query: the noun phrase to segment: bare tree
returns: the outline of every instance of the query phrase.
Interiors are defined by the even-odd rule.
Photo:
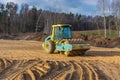
[[[111,21],[112,17],[111,16],[107,19],[109,19],[108,22],[108,26],[109,36],[111,39],[111,25],[112,19]],[[108,11],[109,15],[112,15],[111,10],[111,1],[109,1],[108,7]]]
[[[0,12],[2,12],[4,8],[4,4],[0,3]]]
[[[44,11],[41,10],[38,17],[36,24],[36,27],[35,32],[37,33],[39,28],[41,27],[39,24],[41,18]]]
[[[101,14],[103,17],[104,30],[104,36],[107,37],[107,29],[106,20],[106,16],[108,13],[110,0],[98,0],[98,6],[97,4],[98,8],[98,9],[101,13]]]
[[[8,16],[8,23],[9,21],[8,25],[9,23],[8,29],[8,33],[12,33],[13,31],[13,34],[16,30],[15,29],[15,22],[16,24],[15,17],[17,12],[18,6],[18,5],[12,2],[8,2],[6,6],[8,14],[9,18]]]
[[[26,25],[28,20],[30,20],[27,14],[29,10],[29,5],[27,4],[23,4],[21,5],[20,16],[20,28],[19,26],[20,32],[25,32],[26,30]],[[29,22],[29,24],[30,24],[30,23]]]
[[[112,3],[112,12],[115,18],[115,22],[118,35],[119,38],[120,36],[120,0],[113,0]]]

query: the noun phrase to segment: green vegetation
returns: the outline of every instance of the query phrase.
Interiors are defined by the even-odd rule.
[[[90,30],[88,31],[74,31],[77,32],[79,34],[89,35],[93,35],[97,37],[104,37],[104,30]],[[109,30],[111,31],[107,30],[107,37],[110,38],[116,38],[118,35],[116,30]]]

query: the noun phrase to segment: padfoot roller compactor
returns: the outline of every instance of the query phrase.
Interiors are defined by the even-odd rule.
[[[78,55],[84,55],[86,51],[90,49],[90,45],[87,43],[86,43],[81,39],[74,39],[72,38],[71,25],[67,24],[59,24],[55,25],[52,25],[52,33],[51,35],[46,37],[42,45],[45,51],[50,54],[56,52],[57,52],[67,55],[65,56]]]

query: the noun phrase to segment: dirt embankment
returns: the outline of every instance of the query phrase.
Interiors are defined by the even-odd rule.
[[[116,47],[120,48],[120,38],[113,39],[101,37],[97,37],[93,35],[88,35],[90,36],[86,35],[80,34],[74,32],[73,34],[73,38],[78,38],[76,39],[81,38],[91,44],[92,46],[101,47],[113,48]],[[0,39],[11,40],[30,40],[43,41],[45,37],[49,36],[48,35],[40,33],[20,33],[22,34],[12,35],[8,35],[0,34]]]
[[[0,34],[0,39],[9,40],[41,40],[41,37],[42,39],[45,35],[41,33],[20,33],[18,34]]]
[[[86,35],[73,33],[73,37],[76,38],[81,38],[89,43],[93,46],[100,47],[112,48],[116,47],[120,48],[120,38],[111,39],[109,38],[101,37],[97,37],[93,35],[88,35],[90,36]]]

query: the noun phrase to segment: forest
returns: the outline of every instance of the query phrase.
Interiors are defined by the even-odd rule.
[[[118,0],[113,0],[112,2],[108,2],[111,0],[98,0],[98,2],[97,6],[96,6],[98,10],[101,15],[97,15],[93,16],[92,15],[76,14],[78,13],[74,14],[73,12],[66,13],[53,11],[51,10],[36,9],[38,8],[34,6],[31,9],[28,4],[21,4],[21,9],[18,8],[18,4],[17,4],[13,2],[9,2],[6,4],[4,4],[0,3],[0,33],[11,34],[21,33],[32,32],[42,32],[47,34],[50,33],[51,25],[56,24],[70,24],[73,26],[72,29],[74,31],[79,31],[96,30],[104,30],[105,36],[107,30],[111,31],[112,30],[116,30],[118,34],[118,37],[120,37],[120,1]]]

